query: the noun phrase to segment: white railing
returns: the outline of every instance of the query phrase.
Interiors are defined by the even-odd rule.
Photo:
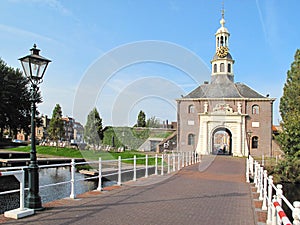
[[[7,211],[4,214],[5,217],[15,218],[16,219],[20,218],[34,214],[34,210],[28,209],[24,207],[24,196],[25,190],[24,192],[25,183],[24,174],[24,170],[19,170],[15,171],[12,171],[0,172],[0,176],[11,176],[13,175],[20,183],[20,190],[19,188],[20,194],[20,206],[18,209]],[[0,195],[1,195],[13,193],[16,191],[3,191],[5,192],[1,192]]]
[[[122,185],[122,174],[133,172],[132,181],[137,181],[137,171],[145,170],[144,177],[149,177],[149,169],[154,168],[154,175],[158,175],[160,169],[160,175],[164,175],[165,168],[167,174],[177,171],[186,166],[194,164],[200,162],[200,158],[193,152],[184,152],[176,153],[172,152],[174,153],[168,154],[156,155],[151,157],[147,156],[138,158],[135,156],[132,158],[128,158],[122,159],[120,155],[118,159],[108,160],[102,160],[100,157],[98,161],[79,162],[75,162],[73,158],[70,163],[57,164],[47,165],[42,165],[38,167],[41,169],[47,168],[62,167],[70,167],[71,179],[60,182],[43,185],[40,185],[40,188],[46,188],[52,186],[54,186],[71,183],[70,193],[69,197],[75,200],[76,196],[76,182],[93,179],[98,179],[98,183],[97,190],[102,192],[102,177],[109,177],[114,178],[113,176],[117,177],[116,181],[117,185]],[[80,165],[89,165],[97,169],[96,174],[90,176],[78,179],[79,178],[75,179],[76,167]],[[24,191],[29,189],[24,187],[24,183],[20,182],[20,189],[1,192],[0,191],[0,195],[17,192],[21,191],[20,192],[20,208],[24,208]],[[24,174],[23,170],[29,167],[1,167],[0,171],[6,171],[20,169]],[[22,173],[18,171],[11,171],[9,172],[3,172],[0,174],[15,173]],[[142,165],[137,165],[138,160],[143,160],[146,162]],[[149,165],[149,159],[154,159],[154,165]],[[159,158],[161,161],[161,165],[158,164]]]
[[[250,156],[247,160],[246,167],[246,181],[250,183],[250,178],[252,178],[254,184],[257,189],[257,193],[259,193],[259,200],[262,200],[262,210],[267,211],[267,219],[266,223],[272,225],[282,225],[280,224],[288,225],[286,224],[300,225],[300,201],[293,202],[293,205],[289,202],[283,194],[282,187],[284,187],[280,184],[274,185],[273,182],[273,176],[268,176],[267,170]],[[292,224],[282,209],[282,200],[286,204],[292,212],[293,222]]]

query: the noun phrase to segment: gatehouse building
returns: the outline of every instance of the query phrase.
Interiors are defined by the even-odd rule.
[[[220,22],[220,26],[215,35],[215,53],[211,61],[211,82],[206,82],[195,89],[185,96],[177,100],[177,131],[178,151],[189,151],[194,150],[199,154],[205,155],[214,154],[224,154],[236,156],[261,155],[272,155],[272,125],[273,103],[275,99],[268,96],[264,96],[254,90],[245,84],[234,82],[234,65],[235,61],[230,52],[230,34],[225,26],[224,11],[223,9]]]

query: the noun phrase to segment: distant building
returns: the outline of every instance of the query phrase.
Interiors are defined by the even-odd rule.
[[[84,141],[83,142],[84,132],[84,128],[82,124],[78,122],[74,122],[74,128],[73,126],[74,132],[74,141],[77,143],[83,143]]]
[[[234,83],[234,61],[229,50],[229,40],[230,34],[225,26],[224,12],[222,13],[221,26],[217,31],[215,35],[216,52],[211,62],[212,67],[211,78],[211,82],[206,82],[185,96],[177,100],[177,105],[178,113],[177,124],[178,135],[177,139],[179,151],[189,151],[194,150],[203,155],[223,153],[234,156],[263,155],[272,155],[272,121],[273,103],[275,99],[264,96],[258,93],[243,83]]]
[[[73,117],[64,117],[62,118],[64,125],[64,129],[65,131],[64,138],[66,141],[70,141],[74,139],[74,127],[75,119],[71,118]]]

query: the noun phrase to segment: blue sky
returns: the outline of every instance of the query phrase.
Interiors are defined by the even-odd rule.
[[[176,120],[176,98],[193,90],[203,81],[210,79],[210,63],[215,51],[215,42],[214,35],[220,24],[222,0],[191,0],[187,1],[165,0],[140,1],[136,0],[112,0],[108,1],[96,0],[1,0],[0,5],[0,56],[8,65],[20,68],[19,58],[27,54],[35,42],[41,50],[41,55],[53,60],[47,71],[41,88],[44,102],[38,106],[41,113],[51,116],[55,104],[61,104],[64,116],[68,115],[85,124],[86,117],[92,106],[96,106],[102,117],[104,125],[134,125],[138,111],[142,109],[148,117],[155,116],[159,119],[172,121]],[[230,39],[230,51],[235,61],[234,67],[235,81],[245,83],[263,95],[268,94],[277,99],[274,105],[274,123],[278,124],[279,117],[278,106],[286,76],[298,45],[300,31],[297,17],[300,4],[297,0],[282,1],[270,0],[229,1],[225,2],[225,25],[231,34]],[[124,46],[149,40],[167,43],[171,46],[177,46],[196,55],[203,64],[200,75],[195,79],[184,71],[171,65],[157,61],[149,61],[134,63],[121,67],[113,73],[103,75],[99,71],[98,78],[89,80],[91,86],[95,83],[96,92],[88,86],[81,86],[95,64],[99,64],[105,55]],[[79,93],[92,95],[93,102],[86,106],[83,98],[80,107],[74,98]],[[130,91],[136,91],[135,95],[124,98]],[[181,58],[174,51],[174,57]]]

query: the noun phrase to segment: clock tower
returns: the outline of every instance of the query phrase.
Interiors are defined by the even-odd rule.
[[[211,82],[216,83],[223,82],[227,80],[226,78],[233,82],[234,80],[233,67],[234,61],[229,51],[229,38],[230,34],[225,26],[224,11],[224,9],[222,9],[222,17],[220,21],[221,26],[217,31],[215,35],[216,43],[216,52],[211,62],[212,66],[212,78]]]

